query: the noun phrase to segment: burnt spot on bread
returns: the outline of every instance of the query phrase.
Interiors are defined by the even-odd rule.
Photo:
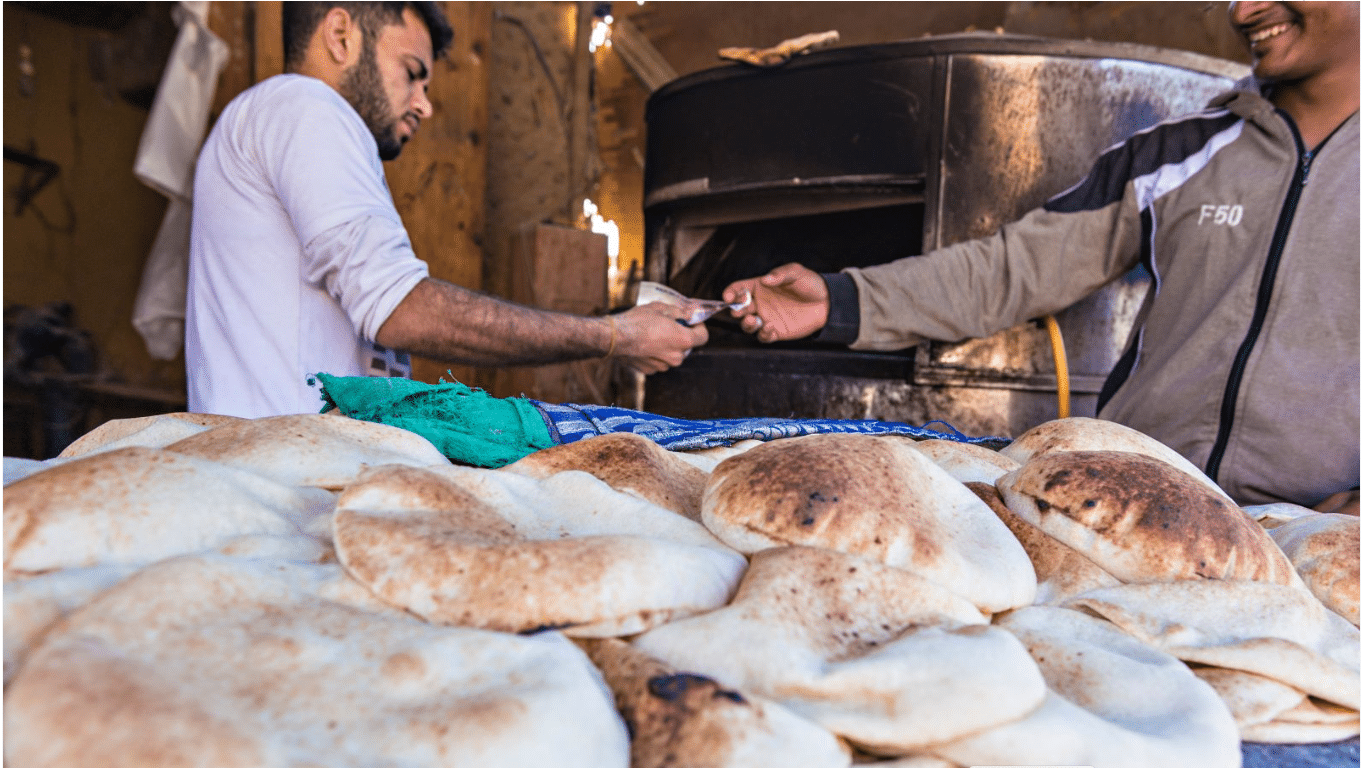
[[[633,765],[665,766],[689,764],[728,764],[735,745],[746,737],[764,717],[764,712],[736,691],[725,688],[712,679],[702,675],[676,670],[619,639],[582,641],[582,647],[601,672],[612,692],[617,709],[625,722],[631,741],[631,761]]]
[[[1045,492],[1050,491],[1066,483],[1072,474],[1072,470],[1068,469],[1064,469],[1051,475],[1044,487]]]
[[[942,555],[942,548],[933,532],[934,520],[925,512],[934,501],[914,491],[907,478],[918,470],[917,460],[932,465],[913,448],[866,435],[828,434],[792,438],[764,444],[727,459],[712,472],[706,499],[711,514],[737,528],[752,530],[771,540],[862,552],[878,560],[889,546],[905,544],[913,563],[929,563]]]
[[[662,700],[672,702],[679,700],[692,688],[712,685],[713,681],[709,678],[700,675],[689,673],[678,673],[652,677],[647,682],[647,689],[651,695]]]
[[[576,626],[578,622],[562,622],[558,623],[541,624],[517,631],[517,635],[530,636],[550,631],[558,631]]]
[[[1051,511],[1070,519],[1125,554],[1127,580],[1158,579],[1252,579],[1286,584],[1291,575],[1273,541],[1246,513],[1196,479],[1166,462],[1142,454],[1113,451],[1080,451],[1049,454],[1031,459],[1022,488],[1041,512]],[[1115,572],[1116,563],[1106,568]]]

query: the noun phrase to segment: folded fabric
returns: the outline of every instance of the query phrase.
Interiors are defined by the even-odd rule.
[[[414,432],[427,439],[448,459],[470,465],[489,468],[501,467],[538,450],[555,446],[545,420],[529,400],[518,398],[497,398],[480,389],[473,389],[457,382],[433,384],[394,377],[340,377],[318,372],[316,376],[325,405],[321,412],[337,411],[352,418],[395,426]]]
[[[554,404],[526,398],[496,398],[486,392],[456,382],[432,384],[401,378],[369,377],[340,377],[318,372],[315,377],[325,404],[321,412],[337,411],[352,418],[402,427],[425,437],[452,461],[482,467],[499,468],[538,450],[591,437],[613,433],[635,433],[669,450],[681,451],[727,446],[743,440],[769,440],[823,433],[900,434],[915,438],[951,440],[999,449],[1011,441],[1001,437],[967,437],[943,422],[931,422],[924,426],[869,420],[755,418],[708,420],[686,420],[611,406],[576,404]]]
[[[687,420],[610,406],[571,404],[551,404],[533,400],[533,404],[543,413],[551,427],[553,437],[557,443],[569,443],[588,437],[616,432],[630,432],[647,437],[668,450],[693,450],[726,446],[742,440],[753,439],[763,441],[823,433],[900,434],[922,439],[943,439],[977,444],[996,449],[1010,443],[1010,439],[998,437],[967,437],[944,422],[932,422],[920,427],[904,423],[869,420],[750,418],[707,420]],[[931,428],[930,424],[940,424],[942,429]]]

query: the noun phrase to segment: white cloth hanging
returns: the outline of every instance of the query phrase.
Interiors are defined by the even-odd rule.
[[[170,201],[160,229],[147,258],[131,321],[143,338],[151,357],[161,360],[175,359],[183,347],[192,194],[195,162],[206,133],[218,78],[229,57],[229,46],[207,28],[208,2],[180,2],[170,12],[180,28],[160,83],[140,143],[133,170],[138,179],[167,197]]]

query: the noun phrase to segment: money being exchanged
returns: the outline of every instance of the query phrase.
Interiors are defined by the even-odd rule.
[[[705,321],[724,309],[741,310],[751,303],[751,294],[747,291],[740,302],[730,303],[718,300],[707,300],[688,297],[669,287],[659,283],[643,280],[639,285],[636,303],[637,306],[655,302],[664,303],[684,310],[686,315],[678,321],[691,327]]]

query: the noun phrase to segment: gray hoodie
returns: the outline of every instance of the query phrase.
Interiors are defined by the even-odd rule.
[[[1247,84],[1215,99],[1206,111],[1157,125],[1105,151],[1083,181],[990,237],[827,278],[832,287],[832,319],[821,338],[844,340],[860,350],[897,350],[927,339],[949,341],[985,336],[1032,318],[1058,312],[1142,262],[1155,279],[1125,353],[1102,391],[1099,416],[1132,427],[1169,445],[1203,469],[1241,504],[1289,501],[1307,506],[1359,484],[1359,116],[1355,113],[1319,147],[1306,150],[1290,121]]]

